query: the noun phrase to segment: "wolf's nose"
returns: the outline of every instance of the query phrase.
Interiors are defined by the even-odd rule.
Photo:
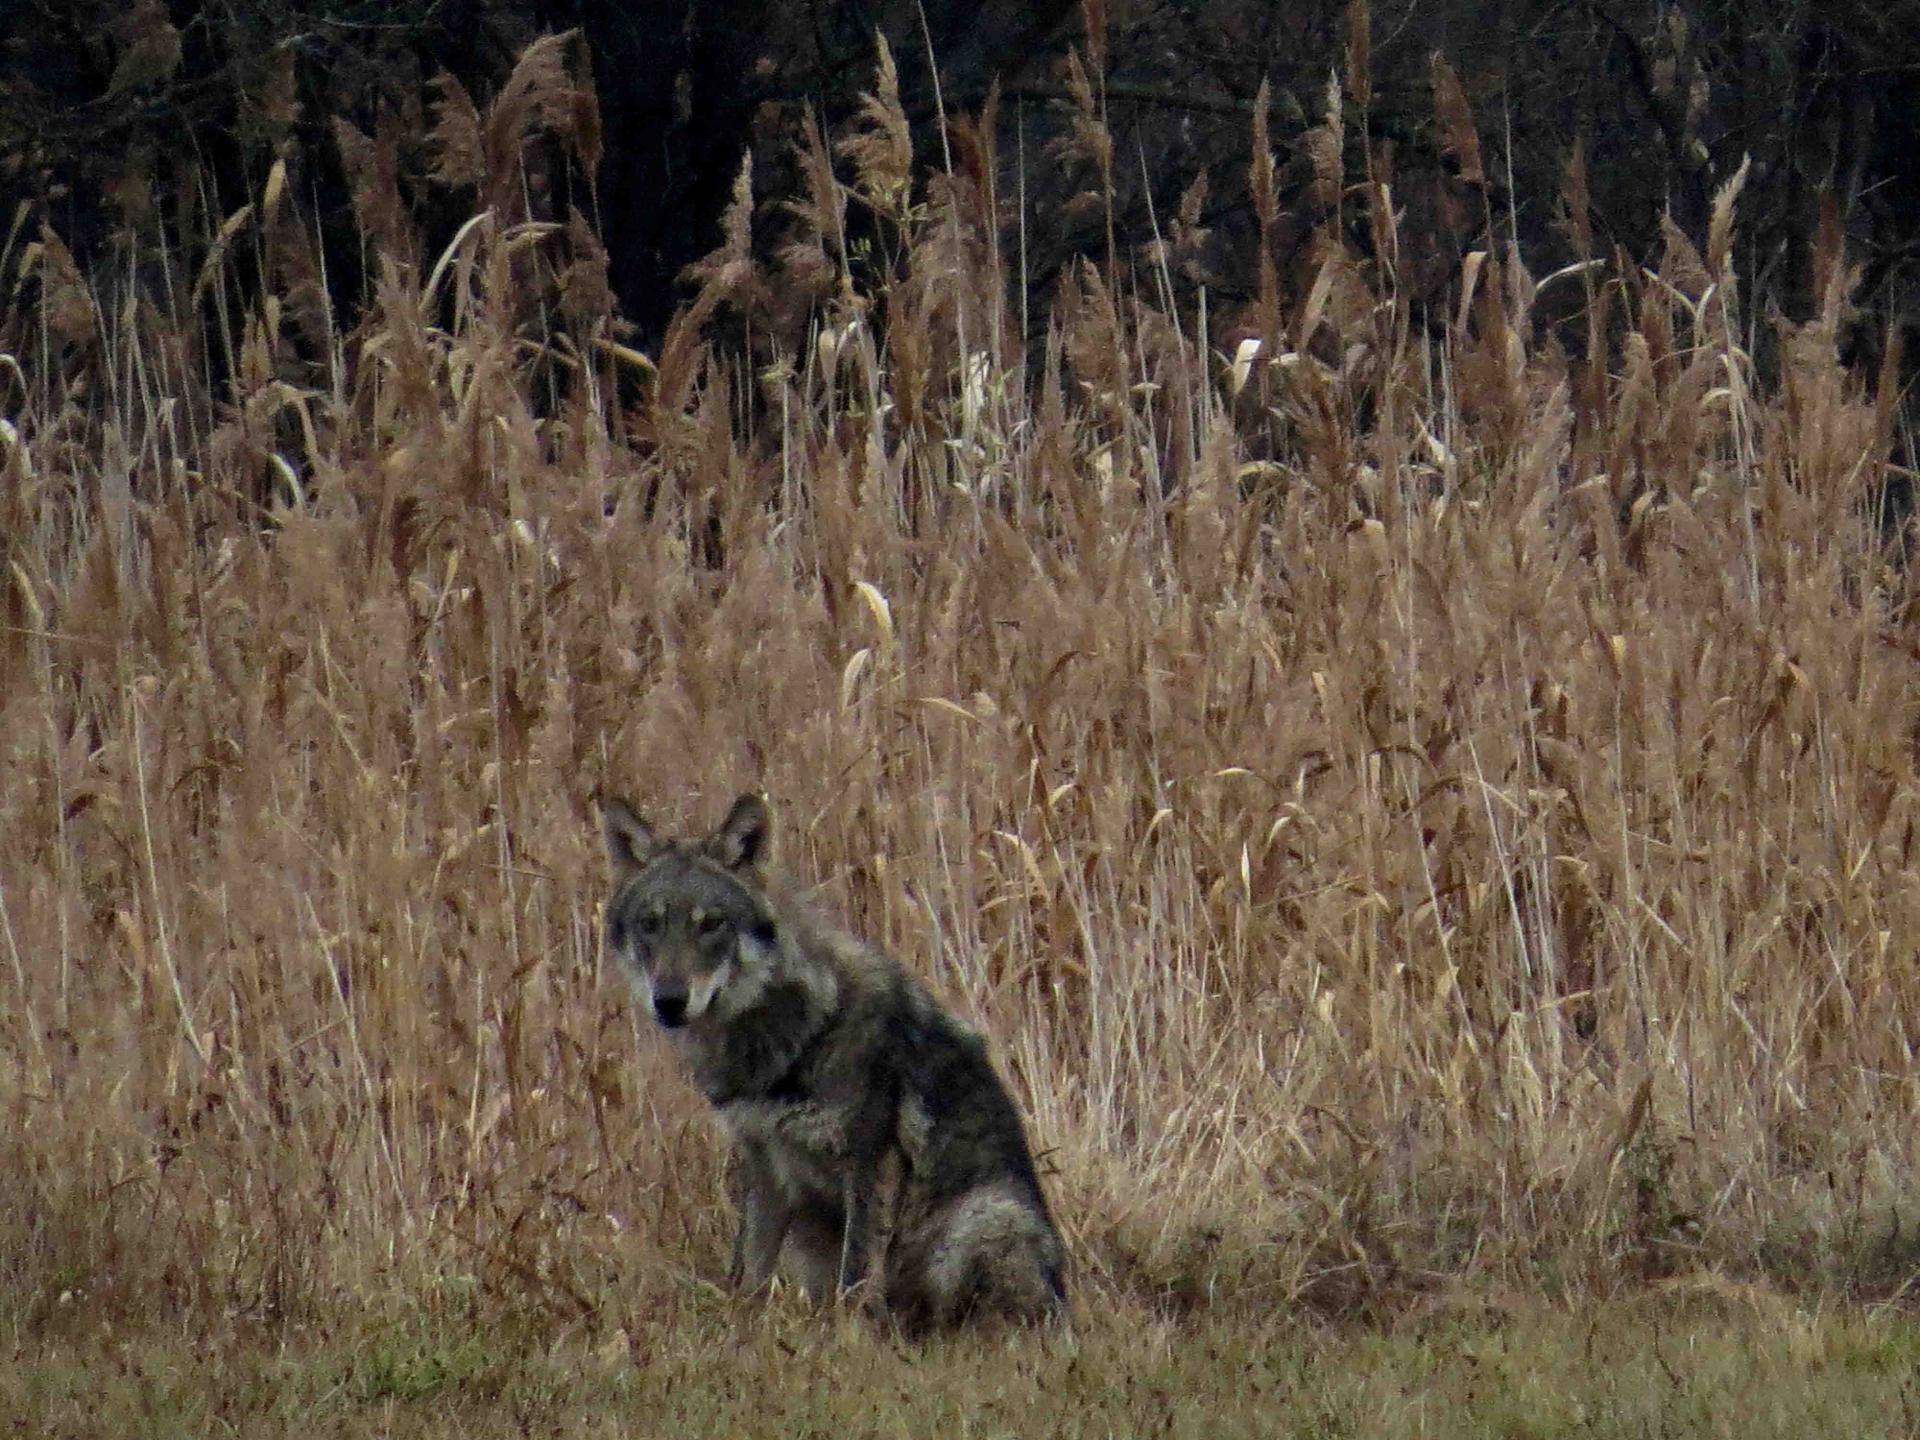
[[[685,1023],[688,1001],[686,991],[670,991],[664,992],[656,990],[653,995],[653,1007],[659,1023],[668,1028],[676,1028]]]

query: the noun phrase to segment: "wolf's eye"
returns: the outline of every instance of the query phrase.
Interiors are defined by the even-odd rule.
[[[638,928],[642,935],[650,939],[657,938],[664,928],[664,917],[658,912],[650,911],[642,914],[638,921]]]
[[[697,923],[699,934],[704,938],[710,938],[719,934],[727,928],[727,922],[724,917],[713,914],[705,914],[700,917]]]

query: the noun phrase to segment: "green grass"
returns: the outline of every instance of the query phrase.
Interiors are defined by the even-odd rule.
[[[1714,1291],[1610,1301],[1576,1310],[1478,1305],[1394,1330],[1315,1330],[1282,1317],[1173,1323],[1130,1312],[1084,1317],[1074,1337],[976,1336],[915,1350],[891,1344],[860,1320],[714,1301],[635,1334],[481,1333],[448,1316],[385,1322],[362,1331],[288,1331],[245,1323],[190,1344],[161,1333],[100,1333],[60,1344],[17,1343],[0,1383],[0,1415],[20,1433],[55,1436],[301,1435],[306,1436],[676,1435],[889,1436],[1737,1436],[1741,1438],[1920,1434],[1920,1327],[1908,1318],[1806,1312],[1767,1296]]]

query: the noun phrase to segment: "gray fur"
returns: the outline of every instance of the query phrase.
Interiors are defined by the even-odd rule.
[[[991,1064],[983,1037],[939,1008],[929,995],[916,987],[909,1006],[898,1136],[902,1154],[902,1176],[887,1260],[886,1296],[895,1319],[909,1333],[948,1328],[989,1316],[1034,1321],[1064,1318],[1067,1311],[1064,1250],[1044,1196],[1016,1107]]]
[[[715,1106],[734,1149],[733,1195],[740,1215],[732,1266],[735,1283],[759,1290],[780,1270],[815,1296],[852,1290],[869,1275],[883,1170],[898,1160],[893,1230],[884,1265],[886,1307],[908,1331],[943,1328],[993,1314],[1031,1321],[1065,1315],[1064,1252],[1040,1187],[1020,1118],[978,1034],[948,1013],[892,960],[817,919],[806,906],[767,887],[772,819],[763,800],[743,795],[713,835],[691,843],[665,840],[621,800],[609,800],[602,815],[615,888],[605,910],[607,944],[652,1017],[664,1027],[693,1081]]]

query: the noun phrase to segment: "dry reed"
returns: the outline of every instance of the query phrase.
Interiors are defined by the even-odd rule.
[[[1836,363],[1844,274],[1811,324],[1785,331],[1779,384],[1757,382],[1722,198],[1703,250],[1676,229],[1658,266],[1585,265],[1589,341],[1573,355],[1537,324],[1522,258],[1475,247],[1457,266],[1445,326],[1418,325],[1393,270],[1390,174],[1343,194],[1340,94],[1308,142],[1327,212],[1295,291],[1263,260],[1257,349],[1230,354],[1166,276],[1084,267],[1063,284],[1042,334],[1009,318],[1011,226],[986,124],[935,175],[913,178],[890,64],[837,161],[817,132],[795,137],[807,193],[776,267],[753,251],[747,184],[697,297],[654,358],[621,343],[591,226],[530,210],[528,175],[602,143],[565,45],[543,41],[489,107],[444,84],[424,163],[475,212],[437,256],[409,219],[406,161],[389,136],[340,131],[375,272],[358,321],[334,315],[287,178],[125,273],[82,274],[53,233],[16,229],[0,262],[13,297],[0,364],[0,1074],[0,1266],[17,1323],[323,1317],[342,1304],[436,1303],[456,1276],[503,1312],[634,1335],[723,1268],[717,1146],[699,1106],[625,1006],[598,951],[594,793],[609,786],[693,824],[748,784],[777,798],[786,863],[990,1030],[1044,1149],[1083,1287],[1131,1303],[1384,1312],[1460,1284],[1530,1284],[1573,1295],[1693,1269],[1893,1294],[1914,1268],[1917,638],[1908,582],[1876,528],[1895,408]],[[1481,148],[1459,82],[1435,68],[1444,146],[1479,181]],[[1076,142],[1103,175],[1098,80],[1075,61]],[[1262,235],[1276,225],[1263,106],[1253,173]],[[1372,255],[1355,252],[1341,213],[1371,216]],[[748,348],[709,346],[723,319]]]

